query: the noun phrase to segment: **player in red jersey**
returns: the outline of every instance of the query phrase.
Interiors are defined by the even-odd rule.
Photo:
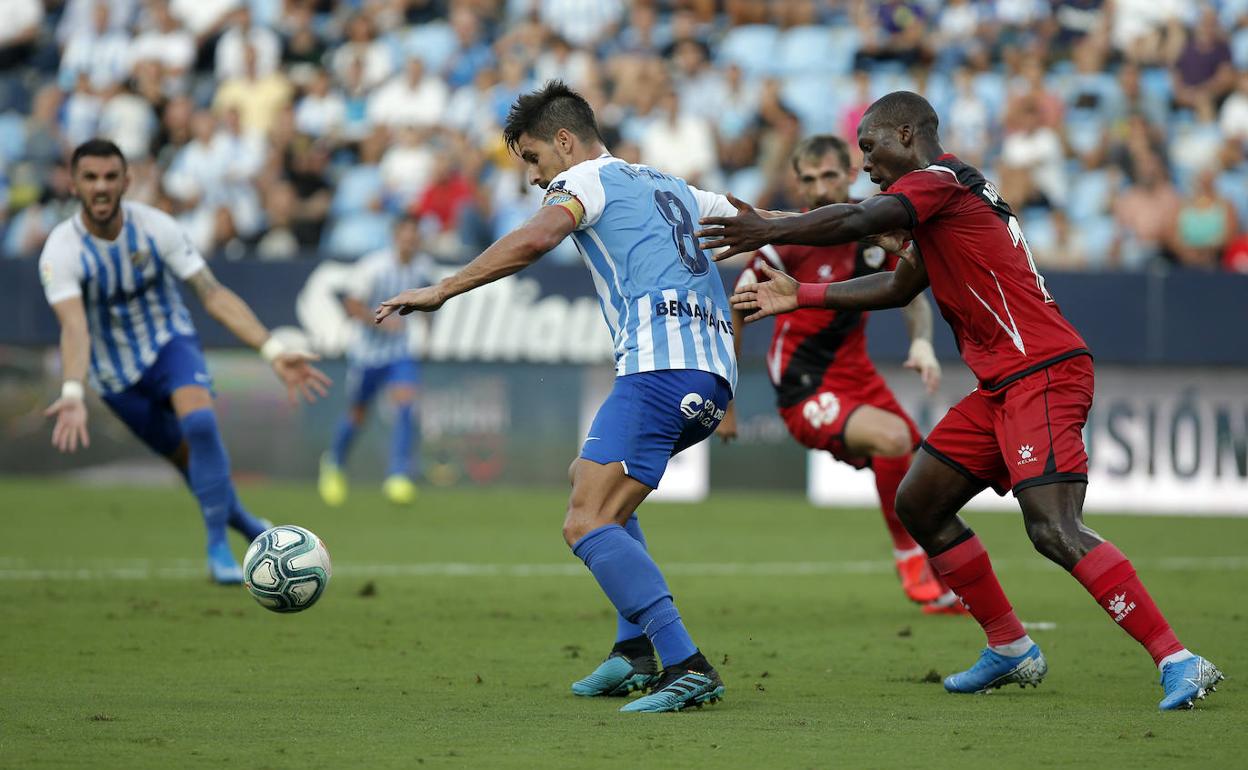
[[[777,408],[790,434],[805,447],[826,451],[854,468],[872,468],[903,591],[929,613],[965,611],[955,595],[932,573],[925,554],[898,519],[894,505],[897,489],[922,438],[917,427],[901,406],[867,355],[865,329],[868,313],[805,307],[776,323],[767,358],[767,370],[777,395]],[[764,246],[738,279],[738,286],[755,283],[764,263],[804,281],[837,281],[895,268],[897,257],[876,244],[854,243],[831,246]],[[817,135],[801,141],[790,159],[807,209],[849,201],[849,186],[858,171],[852,167],[848,144],[837,136]],[[939,386],[940,368],[931,344],[931,309],[925,296],[920,295],[903,308],[912,342],[906,366],[917,370],[930,392]],[[730,404],[716,434],[728,442],[737,436],[735,406]],[[733,309],[734,347],[740,361],[745,312]]]
[[[764,216],[737,200],[737,217],[703,219],[706,248],[729,247],[720,258],[755,250],[768,243],[837,244],[871,238],[900,249],[908,230],[914,239],[894,271],[831,284],[805,284],[764,265],[767,282],[743,287],[733,296],[733,306],[752,312],[747,321],[804,307],[867,310],[905,305],[928,285],[954,332],[963,358],[980,382],[977,388],[950,411],[931,432],[898,491],[897,512],[946,582],[958,593],[987,634],[989,644],[973,667],[944,679],[949,692],[981,692],[1010,683],[1037,685],[1048,670],[1042,653],[1028,637],[999,584],[982,544],[957,514],[966,503],[989,485],[1001,495],[1013,488],[1030,538],[1038,552],[1071,572],[1118,625],[1146,648],[1161,671],[1162,710],[1190,707],[1223,677],[1215,666],[1184,648],[1122,553],[1082,523],[1082,509],[1087,480],[1087,456],[1081,435],[1093,397],[1093,367],[1085,342],[1061,313],[1036,270],[1016,215],[979,171],[944,152],[939,143],[937,115],[924,98],[911,92],[893,92],[870,106],[857,129],[864,169],[883,192],[861,203],[828,206],[800,215]]]

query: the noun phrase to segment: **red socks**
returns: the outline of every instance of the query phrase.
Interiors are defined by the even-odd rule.
[[[897,491],[902,479],[909,468],[910,459],[907,455],[900,457],[876,457],[872,459],[872,468],[885,522],[893,541],[894,550],[901,552],[911,551],[919,547],[905,528],[896,513],[895,502]]]
[[[1139,579],[1130,561],[1111,543],[1103,542],[1088,553],[1074,567],[1072,574],[1120,626],[1147,650],[1156,664],[1169,655],[1180,651],[1184,648]]]
[[[978,537],[973,535],[969,539],[929,559],[931,565],[949,586],[958,595],[985,632],[990,646],[1004,646],[1016,641],[1026,635],[992,569],[990,560]]]

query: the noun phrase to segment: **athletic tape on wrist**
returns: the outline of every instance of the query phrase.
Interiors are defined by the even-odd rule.
[[[271,335],[263,344],[259,351],[260,355],[268,362],[272,362],[279,356],[286,352],[285,345],[276,337]]]
[[[65,380],[62,385],[61,396],[62,399],[70,399],[82,401],[85,396],[85,390],[83,385],[80,381],[74,380]]]
[[[823,306],[826,288],[826,284],[806,283],[800,283],[797,290],[797,303],[799,307],[815,308]]]

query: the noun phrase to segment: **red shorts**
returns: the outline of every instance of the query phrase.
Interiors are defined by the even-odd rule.
[[[1056,482],[1087,481],[1088,458],[1082,434],[1093,399],[1094,375],[1091,356],[1081,355],[1057,363],[1030,374],[995,392],[974,391],[953,407],[929,434],[922,448],[973,481],[992,488],[999,494]]]
[[[917,448],[923,438],[914,422],[900,405],[884,380],[878,373],[872,372],[864,382],[855,382],[853,387],[833,387],[826,384],[806,399],[794,405],[780,408],[779,412],[790,434],[800,443],[808,448],[827,451],[837,459],[859,469],[870,467],[870,457],[851,454],[845,444],[845,426],[850,416],[861,406],[872,406],[899,416],[906,424],[911,434],[913,446]]]

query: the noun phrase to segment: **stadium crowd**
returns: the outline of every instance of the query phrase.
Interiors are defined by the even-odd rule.
[[[131,197],[173,212],[209,258],[354,258],[387,242],[395,215],[417,213],[433,250],[445,259],[465,259],[530,215],[540,200],[502,144],[499,127],[514,97],[550,78],[562,78],[590,98],[613,153],[769,207],[795,207],[787,156],[803,134],[831,131],[852,137],[867,104],[889,90],[917,89],[938,108],[946,148],[982,168],[1021,215],[1037,264],[1060,269],[1139,269],[1167,264],[1248,272],[1248,0],[452,0],[7,0],[0,41],[0,249],[6,257],[30,257],[74,206],[65,159],[76,144],[96,134],[114,139],[131,160]],[[863,176],[853,194],[875,192]],[[554,258],[577,259],[566,243]]]

